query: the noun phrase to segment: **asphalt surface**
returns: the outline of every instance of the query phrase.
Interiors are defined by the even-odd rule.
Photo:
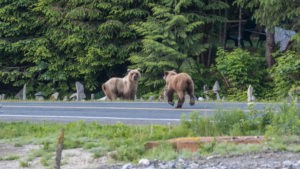
[[[249,113],[249,108],[247,103],[235,102],[196,102],[195,106],[190,106],[187,102],[184,104],[182,109],[176,109],[165,102],[99,102],[101,101],[90,102],[86,101],[82,102],[35,102],[29,101],[27,102],[0,102],[0,121],[33,121],[68,122],[81,120],[89,122],[95,121],[108,124],[120,122],[128,124],[179,124],[182,117],[184,115],[188,118],[190,114],[196,112],[201,116],[209,116],[219,111],[242,110]],[[252,107],[256,110],[262,110],[266,108],[271,108],[278,109],[278,104],[262,103],[254,103]]]

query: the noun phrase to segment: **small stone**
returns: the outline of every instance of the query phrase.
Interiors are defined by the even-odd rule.
[[[63,101],[68,101],[68,96],[64,96],[63,99]]]
[[[147,100],[152,101],[154,100],[154,96],[149,96],[149,99]]]
[[[133,167],[134,166],[130,163],[128,163],[124,165],[123,164],[122,169],[132,169]]]
[[[105,96],[101,98],[100,97],[99,101],[106,101],[107,99],[107,97]]]
[[[288,160],[284,160],[286,161],[283,161],[283,166],[286,167],[290,168],[293,164],[293,162]]]
[[[140,161],[139,159],[138,165],[141,166],[149,166],[150,165],[150,161],[147,159],[141,159]]]
[[[206,100],[202,97],[199,97],[198,100],[199,101],[203,101]]]

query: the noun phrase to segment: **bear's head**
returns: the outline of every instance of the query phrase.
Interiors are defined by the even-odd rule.
[[[139,70],[139,68],[137,69],[129,69],[127,70],[129,79],[131,81],[138,81],[141,76],[141,74]]]
[[[174,70],[170,71],[165,71],[164,74],[163,78],[165,81],[169,81],[167,80],[172,76],[177,75],[176,71]]]

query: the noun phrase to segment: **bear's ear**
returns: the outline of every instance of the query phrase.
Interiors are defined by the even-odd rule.
[[[127,69],[127,73],[131,71],[133,69]]]
[[[163,79],[165,80],[168,75],[169,72],[168,71],[164,71],[164,74]]]
[[[171,70],[177,73],[177,71],[175,69]]]

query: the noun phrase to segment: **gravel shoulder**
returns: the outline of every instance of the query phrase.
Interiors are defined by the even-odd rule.
[[[186,169],[242,169],[251,169],[255,168],[266,169],[279,169],[283,168],[292,169],[300,169],[300,153],[296,153],[283,151],[268,151],[256,153],[251,153],[239,155],[234,155],[218,156],[218,155],[206,157],[194,156],[189,159],[178,159],[170,161],[161,161],[157,160],[151,161],[147,164],[134,164],[130,163],[118,164],[114,164],[112,160],[107,156],[96,158],[89,152],[80,148],[64,150],[62,156],[62,169],[90,169],[94,168],[101,169],[168,169],[172,168],[177,169],[185,168]],[[29,157],[31,152],[42,147],[35,145],[25,145],[21,147],[17,147],[7,144],[0,144],[0,169],[20,169],[28,168],[33,169],[52,168],[49,166],[46,167],[41,164],[41,159],[38,157],[29,162],[29,167],[20,167],[20,161],[24,161]],[[11,157],[14,156],[18,156],[19,158],[11,160],[6,160],[3,158]]]

